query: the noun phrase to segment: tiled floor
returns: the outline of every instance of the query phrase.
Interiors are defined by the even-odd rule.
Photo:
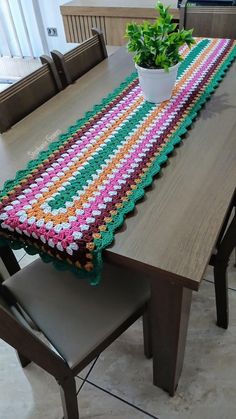
[[[235,401],[236,387],[236,270],[231,263],[230,272],[230,328],[226,331],[219,328],[215,325],[214,289],[212,281],[212,273],[209,269],[203,282],[199,293],[194,293],[184,367],[180,382],[175,397],[171,398],[164,392],[152,385],[152,365],[150,360],[146,360],[143,355],[141,322],[138,322],[124,334],[100,356],[79,393],[80,418],[107,419],[112,418],[132,419],[158,418],[163,419],[234,419],[236,415],[236,405]],[[14,351],[1,341],[0,346],[0,419],[56,419],[62,417],[60,398],[57,384],[50,376],[33,364],[22,370],[18,362]],[[17,256],[22,267],[29,263],[30,257],[19,252]],[[86,377],[87,369],[80,374],[82,378]],[[77,379],[78,388],[82,383],[82,379]]]

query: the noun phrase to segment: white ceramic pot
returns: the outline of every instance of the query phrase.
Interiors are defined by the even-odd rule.
[[[147,101],[154,103],[160,103],[166,100],[170,99],[174,85],[176,80],[178,68],[180,63],[178,63],[174,66],[169,68],[168,72],[163,69],[149,69],[141,67],[136,64],[135,65],[138,72],[139,80],[142,91],[144,96]]]

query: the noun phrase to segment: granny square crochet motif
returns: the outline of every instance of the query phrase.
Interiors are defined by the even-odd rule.
[[[179,142],[203,105],[220,82],[236,55],[235,41],[223,39],[198,39],[190,52],[186,46],[182,50],[183,60],[179,68],[178,77],[171,99],[158,105],[145,102],[138,82],[137,73],[133,73],[111,94],[80,120],[55,142],[50,145],[48,150],[40,153],[37,159],[30,162],[25,170],[18,172],[14,180],[6,182],[0,196],[0,235],[2,243],[7,243],[14,247],[24,247],[28,253],[39,253],[44,261],[52,261],[60,268],[68,267],[84,276],[88,276],[93,284],[99,281],[102,265],[102,251],[113,241],[115,231],[124,221],[125,215],[133,209],[136,203],[144,194],[144,188],[151,184],[154,176]]]

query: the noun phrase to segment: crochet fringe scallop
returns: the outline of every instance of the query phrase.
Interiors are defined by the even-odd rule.
[[[207,39],[197,38],[195,45],[190,52],[185,46],[182,50],[183,60],[179,68],[177,81],[171,99],[159,105],[145,102],[138,82],[137,73],[133,73],[111,94],[89,112],[56,141],[49,146],[48,150],[40,153],[37,159],[30,161],[26,169],[17,172],[15,179],[6,182],[0,196],[0,240],[3,245],[8,244],[14,248],[24,247],[29,254],[39,253],[44,262],[53,262],[58,269],[71,269],[81,276],[89,279],[93,285],[99,282],[102,270],[102,251],[113,242],[115,230],[123,224],[126,214],[133,210],[137,201],[144,196],[146,186],[150,185],[163,164],[191,125],[201,108],[216,88],[236,56],[236,41],[221,39]]]

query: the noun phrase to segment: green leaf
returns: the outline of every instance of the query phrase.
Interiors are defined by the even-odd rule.
[[[144,21],[143,23],[139,24],[132,22],[127,25],[125,33],[125,37],[128,38],[128,51],[135,53],[134,56],[134,60],[137,64],[146,68],[162,68],[168,71],[170,67],[178,63],[181,59],[179,52],[180,47],[185,44],[190,48],[195,42],[192,34],[193,30],[177,30],[177,24],[172,22],[173,18],[169,11],[169,7],[166,7],[159,1],[156,6],[159,16],[155,22]]]

